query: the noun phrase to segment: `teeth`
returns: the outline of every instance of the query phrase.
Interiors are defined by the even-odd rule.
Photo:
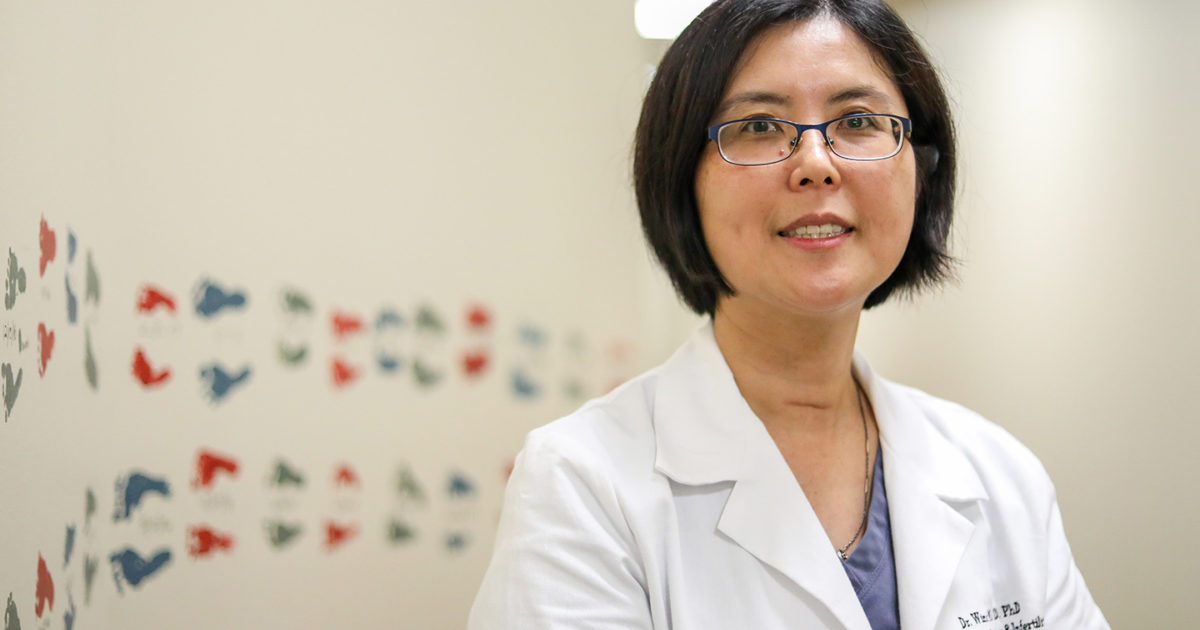
[[[830,224],[824,224],[822,225],[816,225],[802,226],[791,232],[785,234],[788,236],[811,239],[826,238],[830,238],[846,232],[846,228],[838,225]]]

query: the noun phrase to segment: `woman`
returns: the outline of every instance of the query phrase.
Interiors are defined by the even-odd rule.
[[[1038,460],[1006,432],[961,407],[881,379],[853,349],[860,313],[895,293],[935,283],[947,272],[945,244],[952,211],[955,147],[946,98],[931,65],[905,25],[885,4],[874,0],[719,0],[698,17],[666,53],[647,95],[637,135],[635,181],[645,234],[685,303],[711,318],[668,362],[529,436],[510,481],[492,562],[471,613],[469,628],[651,628],[655,629],[896,628],[924,629],[1107,628],[1069,552],[1052,486]]]

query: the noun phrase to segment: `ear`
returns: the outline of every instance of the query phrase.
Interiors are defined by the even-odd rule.
[[[915,144],[912,144],[916,161],[917,193],[918,198],[923,190],[924,183],[928,180],[929,176],[937,170],[940,158],[940,152],[936,146],[932,145]]]
[[[940,157],[940,152],[936,146],[930,145],[922,145],[914,144],[913,146],[918,163],[918,167],[924,175],[934,172],[937,168]]]

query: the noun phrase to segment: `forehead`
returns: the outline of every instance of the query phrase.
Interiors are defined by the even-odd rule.
[[[771,94],[798,106],[824,104],[849,91],[862,97],[873,105],[890,108],[889,113],[906,113],[903,96],[884,63],[854,31],[837,19],[830,17],[819,17],[801,22],[791,22],[770,27],[752,41],[740,58],[724,95],[721,110],[744,95]]]

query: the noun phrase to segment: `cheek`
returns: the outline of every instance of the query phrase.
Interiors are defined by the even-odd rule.
[[[915,218],[915,206],[917,191],[915,169],[910,156],[906,162],[899,163],[901,167],[888,178],[891,184],[881,191],[885,198],[877,200],[878,207],[886,208],[885,212],[880,213],[880,220],[886,224],[887,232],[898,243],[902,253],[907,244]]]
[[[889,268],[889,273],[898,265],[906,250],[911,236],[914,219],[916,182],[911,169],[900,163],[884,169],[856,172],[855,187],[860,193],[854,201],[859,210],[868,254],[877,264]]]
[[[887,220],[890,224],[887,228],[892,256],[897,264],[905,251],[911,238],[915,217],[915,204],[914,189],[911,185],[897,192],[895,204],[890,210]]]
[[[728,247],[728,242],[736,239],[741,230],[737,219],[745,214],[737,206],[737,199],[733,192],[741,189],[736,179],[719,164],[713,164],[714,153],[709,151],[698,165],[694,188],[699,218],[703,235],[708,248],[715,260]]]
[[[712,194],[712,169],[705,156],[697,167],[693,188],[699,218],[703,227],[707,231],[709,208],[713,205]]]
[[[703,158],[697,170],[694,186],[694,192],[698,217],[703,237],[711,255],[713,251],[713,244],[712,239],[714,218],[712,209],[719,206],[719,202],[714,197],[714,191],[712,179],[712,170],[707,164],[707,160]]]
[[[915,172],[915,168],[909,171],[909,176],[901,180],[903,189],[900,198],[904,200],[901,210],[901,219],[903,223],[905,235],[910,234],[915,220],[915,209],[919,186],[916,180]],[[906,236],[904,241],[907,243],[908,237]]]
[[[902,230],[907,241],[907,236],[910,232],[915,219],[916,183],[909,180],[899,184],[895,195],[896,203],[894,214],[894,219]]]

